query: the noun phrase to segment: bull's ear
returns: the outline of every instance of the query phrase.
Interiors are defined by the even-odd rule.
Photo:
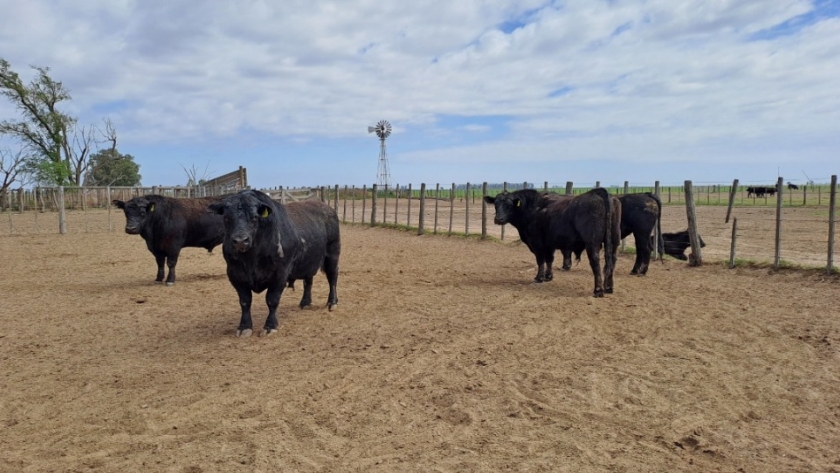
[[[125,207],[125,202],[120,200],[115,200],[117,199],[113,200],[112,201],[112,205],[120,209],[124,209]]]
[[[218,203],[213,203],[208,206],[208,210],[216,214],[223,215],[225,207],[224,204],[217,202]]]
[[[485,203],[493,205],[495,201],[495,197],[491,196],[487,195],[489,196],[484,196],[483,200],[484,200]]]
[[[260,205],[258,208],[258,212],[260,217],[263,218],[267,218],[271,213],[271,211],[269,207],[265,205]]]

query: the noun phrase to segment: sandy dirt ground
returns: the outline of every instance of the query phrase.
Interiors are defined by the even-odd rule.
[[[647,277],[629,276],[633,256],[623,254],[618,263],[615,293],[599,300],[591,297],[593,278],[584,262],[543,285],[532,282],[536,267],[527,248],[509,235],[504,243],[344,224],[338,309],[326,311],[326,279],[320,274],[314,284],[315,308],[298,310],[299,291],[283,293],[279,335],[238,339],[233,336],[240,315],[235,292],[227,281],[220,247],[212,256],[199,249],[184,249],[173,288],[153,284],[155,264],[140,238],[119,232],[0,235],[0,472],[160,471],[167,472],[474,472],[497,471],[592,472],[840,472],[840,280],[812,271],[729,270],[717,262],[693,269],[675,259],[653,264]],[[255,323],[260,327],[267,312],[261,295],[255,298]],[[721,236],[706,232],[710,251]],[[108,227],[101,212],[89,223]]]

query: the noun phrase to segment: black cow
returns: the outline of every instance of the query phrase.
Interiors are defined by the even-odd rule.
[[[325,272],[330,286],[327,304],[330,311],[338,302],[336,290],[340,249],[339,221],[337,215],[328,205],[316,200],[310,200],[282,205],[261,192],[246,190],[228,197],[222,202],[210,205],[210,210],[223,216],[225,235],[223,250],[229,280],[238,294],[241,308],[241,320],[236,332],[236,337],[246,337],[252,334],[251,304],[253,292],[260,293],[265,290],[269,312],[261,335],[271,335],[277,331],[278,323],[276,312],[284,288],[298,279],[304,280],[304,293],[299,305],[303,308],[310,305],[313,278],[320,268]]]
[[[688,230],[678,232],[662,234],[662,242],[660,242],[659,251],[681,260],[686,260],[688,259],[684,252],[688,248],[691,246],[690,242],[690,238]],[[706,245],[702,238],[698,235],[701,248],[705,247]]]
[[[624,194],[617,197],[621,203],[621,230],[620,235],[622,239],[633,233],[636,244],[636,259],[630,274],[643,275],[647,272],[653,247],[651,235],[655,227],[661,239],[661,232],[659,228],[661,216],[661,201],[654,193],[648,193]],[[542,198],[541,205],[544,206],[553,201],[572,198],[570,196],[552,193],[541,193]],[[562,270],[569,270],[572,265],[572,251],[564,251]],[[574,252],[578,262],[583,249],[578,247]],[[660,240],[659,247],[663,246]]]
[[[500,225],[509,223],[517,229],[521,239],[536,257],[538,269],[535,281],[541,282],[553,279],[552,267],[555,249],[560,249],[564,255],[586,250],[595,281],[594,296],[599,297],[613,292],[613,276],[620,231],[621,203],[604,189],[599,188],[574,197],[561,196],[553,197],[544,195],[533,189],[527,189],[510,192],[503,192],[494,197],[486,196],[484,201],[495,206],[495,223]],[[602,279],[599,253],[602,245],[605,249],[605,265]]]
[[[656,227],[658,235],[661,235],[660,221],[661,217],[661,201],[656,194],[648,192],[644,193],[625,194],[617,197],[621,203],[621,239],[625,238],[632,233],[634,237],[636,248],[636,258],[630,274],[645,275],[648,269],[652,251],[651,235]]]
[[[185,247],[196,247],[205,248],[210,252],[223,241],[224,235],[223,221],[220,216],[207,211],[208,205],[219,202],[222,197],[188,198],[175,199],[158,195],[149,195],[133,198],[127,201],[113,200],[112,204],[124,211],[126,218],[125,232],[129,234],[139,234],[145,241],[148,249],[154,255],[158,268],[155,282],[164,282],[164,261],[169,269],[166,281],[167,286],[174,284],[176,277],[175,269],[181,249]]]
[[[791,190],[798,190],[799,188],[797,185],[790,182],[788,182],[787,185],[788,189]]]

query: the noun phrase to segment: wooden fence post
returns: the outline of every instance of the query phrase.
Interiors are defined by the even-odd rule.
[[[376,226],[376,221],[377,204],[378,196],[377,198],[378,185],[373,183],[372,188],[372,199],[370,223],[371,227]]]
[[[595,188],[599,188],[601,187],[600,182],[601,181],[596,181],[595,186]]]
[[[573,193],[573,183],[572,181],[568,181],[566,182],[565,193],[567,195],[572,195]]]
[[[58,203],[58,207],[59,229],[60,234],[66,234],[67,232],[66,216],[65,209],[65,204],[64,187],[59,185]]]
[[[454,210],[454,204],[456,187],[455,183],[452,183],[450,195],[450,208],[449,223],[448,236],[452,235],[453,224]]]
[[[624,193],[625,195],[629,193],[629,181],[624,181],[623,195]]]
[[[334,209],[337,215],[338,211],[339,193],[339,186],[337,183],[334,188],[334,197],[333,195],[334,203]]]
[[[829,226],[828,245],[827,268],[827,274],[830,275],[833,273],[833,254],[835,239],[835,228],[836,206],[837,175],[832,175],[831,177],[829,205]]]
[[[113,231],[112,214],[112,209],[113,205],[111,204],[112,198],[111,188],[112,187],[108,186],[106,191],[107,199],[107,203],[106,203],[108,210],[108,219],[109,231]]]
[[[702,266],[702,259],[699,236],[697,229],[695,206],[693,195],[693,190],[692,181],[686,180],[684,184],[685,189],[688,226],[690,240],[692,252],[689,256],[689,266]]]
[[[548,181],[544,181],[544,192],[548,192],[549,188],[548,183]]]
[[[732,228],[730,253],[729,268],[731,269],[735,267],[736,242],[737,234],[737,216],[733,220]]]
[[[421,182],[420,199],[419,217],[418,226],[418,235],[423,235],[425,230],[424,228],[425,218],[425,210],[426,184]]]
[[[505,229],[506,225],[504,223],[501,227],[501,240],[504,240],[505,238]],[[503,192],[507,192],[508,185],[507,182],[504,182],[503,185]]]
[[[367,194],[366,189],[366,185],[367,184],[363,185],[363,203],[362,208],[361,223],[363,224],[365,223],[366,207],[366,198]]]
[[[356,198],[355,185],[352,185],[351,189],[352,195],[351,219],[351,223],[355,223],[355,206]]]
[[[779,177],[777,181],[776,189],[777,193],[776,218],[775,246],[774,265],[774,269],[779,269],[781,261],[781,230],[782,208],[782,204],[783,200],[782,196],[783,178]]]
[[[470,188],[470,184],[468,181],[466,184],[466,194],[464,199],[466,204],[465,221],[465,235],[469,235],[469,215],[470,193],[471,195]]]
[[[482,187],[482,198],[481,202],[482,210],[481,236],[482,240],[487,238],[487,204],[484,198],[487,196],[487,182],[483,182]]]
[[[388,189],[388,185],[386,182],[384,185],[384,191],[383,196],[384,194],[383,203],[383,214],[382,221],[383,225],[388,223],[387,222],[387,211]]]
[[[437,234],[438,222],[438,212],[440,196],[440,184],[436,182],[435,206],[434,223],[434,227],[433,234]]]
[[[734,201],[738,186],[739,180],[734,178],[730,192],[728,206],[725,221],[728,224],[731,213],[733,207]]]
[[[406,226],[410,228],[411,224],[411,218],[410,220],[411,210],[412,191],[412,187],[411,183],[409,183],[407,192],[408,194],[407,211],[407,215]]]
[[[400,193],[400,186],[398,183],[395,188],[395,208],[394,223],[395,227],[398,223],[399,203],[399,201],[401,196]]]
[[[347,199],[348,187],[346,184],[344,187],[343,213],[342,222],[346,223],[347,205]]]

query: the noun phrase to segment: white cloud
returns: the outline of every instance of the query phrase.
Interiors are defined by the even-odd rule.
[[[438,116],[506,116],[511,128],[495,137],[491,127],[466,121],[463,127],[489,142],[462,143],[451,149],[417,149],[405,158],[468,161],[480,154],[498,155],[528,146],[527,159],[536,162],[557,159],[556,149],[568,149],[567,156],[636,159],[705,159],[728,148],[759,162],[765,154],[744,152],[766,141],[771,149],[788,149],[792,143],[808,148],[803,153],[837,153],[832,138],[840,124],[840,95],[835,92],[840,63],[840,19],[827,18],[792,33],[753,41],[751,36],[811,10],[812,4],[801,0],[591,1],[443,1],[423,2],[343,1],[92,1],[0,0],[0,52],[22,74],[29,64],[46,65],[73,91],[72,112],[93,123],[106,113],[114,119],[123,142],[131,145],[184,146],[211,138],[240,139],[246,133],[305,142],[328,138],[363,138],[365,125],[386,117],[408,134],[413,127],[430,127]],[[0,103],[0,118],[9,117],[9,105]],[[502,30],[499,25],[519,23],[519,28]]]

